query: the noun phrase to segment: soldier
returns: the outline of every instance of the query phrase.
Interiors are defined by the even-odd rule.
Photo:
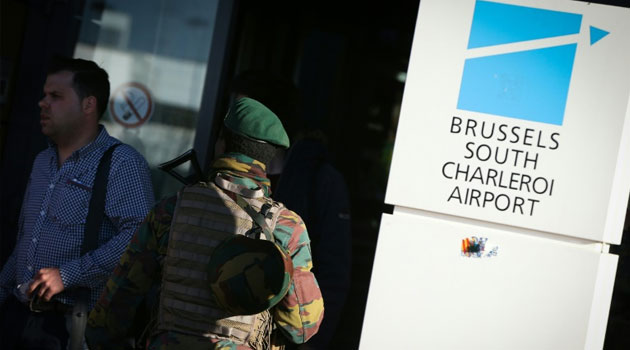
[[[86,335],[91,349],[115,349],[124,347],[138,308],[145,302],[152,306],[151,322],[147,328],[147,339],[143,345],[150,349],[269,349],[288,341],[299,344],[305,342],[316,333],[323,318],[323,301],[316,279],[310,271],[312,267],[309,237],[300,216],[270,198],[270,184],[266,174],[266,166],[279,148],[289,148],[289,139],[278,117],[261,103],[249,98],[240,98],[232,105],[224,121],[222,136],[226,152],[214,159],[208,180],[186,187],[176,196],[163,200],[155,206],[133,238],[114,273],[106,284],[106,290],[90,315]]]
[[[232,92],[238,96],[253,98],[261,102],[277,113],[292,142],[288,152],[279,152],[269,166],[267,174],[270,179],[273,192],[272,198],[283,203],[299,214],[308,227],[314,263],[313,271],[316,275],[323,296],[326,301],[326,317],[317,334],[305,345],[296,348],[300,349],[325,350],[331,348],[333,338],[338,330],[351,280],[351,233],[350,204],[347,187],[343,176],[333,165],[328,156],[328,141],[323,133],[312,125],[307,125],[299,110],[299,91],[291,81],[276,76],[264,71],[245,71],[237,76],[233,82]]]

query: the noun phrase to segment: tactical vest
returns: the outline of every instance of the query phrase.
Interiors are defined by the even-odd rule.
[[[273,240],[272,235],[282,204],[265,197],[262,188],[253,190],[230,182],[219,174],[215,179],[215,183],[200,183],[187,187],[180,191],[171,225],[167,254],[164,261],[157,330],[174,331],[197,336],[231,340],[237,344],[243,344],[255,349],[269,349],[272,326],[271,313],[267,311],[253,315],[231,315],[219,309],[210,288],[207,271],[210,257],[215,247],[233,235],[255,236],[261,239]],[[223,190],[237,194],[238,203],[228,196]],[[260,227],[265,226],[265,230],[271,234],[268,238]],[[259,223],[254,222],[253,216]]]

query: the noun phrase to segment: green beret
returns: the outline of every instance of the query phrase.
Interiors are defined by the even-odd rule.
[[[289,138],[279,118],[269,109],[261,103],[251,98],[244,97],[235,101],[224,120],[224,125],[231,131],[242,136],[252,139],[269,143],[286,148],[290,147]]]

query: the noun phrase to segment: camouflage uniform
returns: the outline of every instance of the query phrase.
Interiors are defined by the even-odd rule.
[[[154,322],[157,311],[163,260],[166,255],[172,218],[176,203],[176,195],[161,201],[155,206],[133,238],[113,274],[106,284],[106,289],[90,315],[86,336],[91,349],[112,349],[123,348],[128,343],[127,334],[132,327],[138,309],[143,305],[148,305],[153,312],[151,318]],[[300,216],[285,208],[280,214],[273,234],[276,242],[289,252],[294,266],[292,283],[286,296],[274,307],[270,310],[275,324],[284,338],[294,343],[303,343],[316,333],[323,318],[323,301],[316,279],[311,272],[312,264],[309,237]],[[232,182],[252,188],[261,187],[269,197],[269,181],[266,176],[264,164],[238,153],[227,153],[213,163],[214,173],[220,172],[229,176]],[[184,334],[172,331],[157,332],[149,326],[146,347],[150,349],[227,349],[244,350],[250,347],[235,344],[228,340],[221,340]]]

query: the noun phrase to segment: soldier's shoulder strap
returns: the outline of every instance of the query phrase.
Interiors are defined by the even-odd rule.
[[[284,206],[282,203],[274,201],[270,198],[265,196],[263,189],[259,187],[254,189],[250,189],[245,186],[233,183],[218,174],[214,180],[214,184],[220,188],[235,194],[236,202],[252,219],[262,230],[267,240],[273,240],[273,233],[279,216]],[[258,210],[255,202],[263,203]]]

